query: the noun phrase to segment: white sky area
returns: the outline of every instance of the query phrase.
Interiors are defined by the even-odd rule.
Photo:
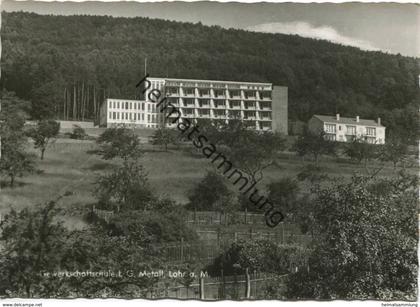
[[[324,26],[316,27],[306,22],[298,21],[296,22],[284,23],[280,22],[276,23],[269,23],[248,27],[247,30],[259,32],[277,33],[290,34],[295,34],[304,37],[327,40],[336,43],[350,46],[357,47],[364,50],[376,51],[381,49],[368,41],[352,37],[347,36],[340,33],[331,26]]]

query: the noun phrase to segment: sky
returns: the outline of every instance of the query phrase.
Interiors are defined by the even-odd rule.
[[[1,9],[7,11],[27,11],[42,14],[69,15],[77,14],[104,15],[127,17],[146,17],[188,22],[200,22],[206,25],[218,25],[223,27],[274,33],[295,34],[305,37],[328,40],[333,42],[357,47],[366,50],[378,50],[395,54],[399,53],[403,55],[420,57],[420,5],[416,4],[390,3],[245,3],[225,3],[204,1],[194,2],[155,2],[143,3],[127,1],[123,2],[100,2],[96,1],[76,2],[65,1],[61,2],[25,1],[2,0]]]

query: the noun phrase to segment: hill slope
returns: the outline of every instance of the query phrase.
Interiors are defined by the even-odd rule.
[[[332,114],[339,112],[344,116],[381,117],[390,130],[414,140],[417,127],[417,105],[420,98],[417,77],[420,73],[418,59],[375,52],[362,51],[358,49],[296,36],[252,32],[146,18],[116,18],[105,16],[48,16],[19,12],[7,13],[3,12],[1,33],[2,41],[2,88],[15,92],[20,96],[33,101],[33,116],[40,116],[51,109],[57,116],[67,118],[92,118],[97,111],[97,106],[104,96],[133,98],[136,81],[144,75],[144,58],[148,57],[148,71],[152,76],[269,82],[289,87],[289,118],[306,121],[313,113]]]

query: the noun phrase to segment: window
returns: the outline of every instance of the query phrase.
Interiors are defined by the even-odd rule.
[[[255,108],[255,102],[250,101],[252,102],[247,102],[245,103],[245,107],[246,109],[251,108]]]
[[[260,92],[259,93],[260,99],[271,99],[271,94],[270,92],[262,91]]]
[[[117,102],[117,108],[120,108],[120,104],[121,103]]]
[[[331,141],[335,141],[336,139],[336,135],[328,134],[326,136],[325,134],[325,139]]]
[[[376,128],[366,127],[366,134],[369,136],[376,136]]]
[[[325,124],[325,131],[328,133],[336,133],[336,125],[334,124]]]
[[[113,112],[113,118],[115,121],[116,117],[116,112]]]
[[[128,109],[128,102],[126,102],[125,105],[125,109]]]
[[[349,135],[356,135],[356,127],[354,126],[346,126],[346,130],[347,130],[346,134]]]
[[[240,91],[234,90],[232,91],[230,91],[230,97],[239,97],[241,96]]]
[[[144,122],[144,112],[142,115],[142,119]]]
[[[110,100],[108,103],[108,107],[111,108],[112,108],[112,102]]]
[[[187,96],[194,96],[195,94],[195,90],[192,88],[184,88],[184,95]]]
[[[112,116],[112,112],[109,112],[108,117],[109,119],[113,118],[110,116]]]
[[[210,95],[210,91],[208,90],[200,90],[199,93],[200,96],[209,96]]]
[[[147,122],[150,123],[150,114],[148,114],[147,117]]]
[[[144,103],[141,103],[142,110],[144,111],[145,109]]]
[[[214,90],[214,96],[217,97],[224,97],[225,92],[222,90]]]
[[[120,114],[121,113],[117,112],[117,117],[118,121],[120,118]]]

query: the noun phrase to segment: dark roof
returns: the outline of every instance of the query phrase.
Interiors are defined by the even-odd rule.
[[[358,125],[371,126],[384,127],[383,125],[379,124],[374,120],[368,119],[359,119],[359,122],[356,122],[356,117],[349,118],[347,117],[341,117],[340,115],[340,119],[341,120],[337,121],[336,116],[320,115],[314,115],[312,116],[324,122],[338,123],[347,124]]]

